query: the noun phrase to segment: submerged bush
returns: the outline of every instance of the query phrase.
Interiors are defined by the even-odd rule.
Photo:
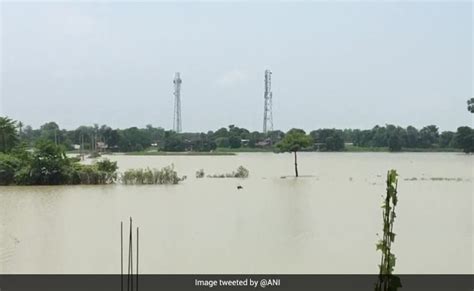
[[[71,174],[72,184],[109,184],[114,183],[117,179],[117,168],[118,170],[117,162],[113,162],[107,159],[106,159],[95,162],[93,165],[88,165],[76,164],[74,170]]]
[[[201,170],[196,171],[196,178],[203,178],[205,175],[204,169],[199,169]]]
[[[233,171],[234,177],[239,178],[247,178],[249,175],[249,170],[242,166],[240,166],[238,167],[236,172],[234,172]]]
[[[126,171],[122,174],[121,179],[122,183],[127,184],[177,184],[185,178],[180,178],[175,170],[173,165],[162,168],[161,170],[156,169],[152,169],[148,168],[144,169],[131,169]]]
[[[209,175],[206,177],[213,178],[247,178],[249,175],[249,170],[242,166],[239,166],[236,171],[231,172],[233,173],[219,174]]]

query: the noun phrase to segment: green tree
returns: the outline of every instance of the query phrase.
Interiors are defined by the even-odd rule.
[[[373,133],[372,142],[371,140],[371,145],[375,147],[384,147],[388,146],[388,140],[387,131],[385,127],[381,127],[377,125],[372,129]]]
[[[237,136],[232,136],[229,138],[229,142],[230,148],[240,148],[241,146],[241,138]]]
[[[400,135],[396,133],[394,133],[390,135],[388,143],[389,150],[393,152],[397,151],[401,151],[402,147],[402,143]]]
[[[468,107],[467,108],[469,112],[474,113],[474,98],[472,98],[468,100],[467,103]]]
[[[217,147],[222,148],[228,148],[230,144],[229,138],[225,137],[219,137],[215,139],[215,144],[216,142]]]
[[[299,151],[310,146],[312,142],[311,137],[307,135],[303,130],[299,129],[290,129],[284,137],[276,146],[282,152],[294,152],[294,158],[295,176],[298,177],[297,156],[297,151]]]
[[[49,122],[44,124],[40,127],[41,135],[41,139],[49,140],[57,144],[62,140],[62,138],[60,130],[58,124],[54,122]]]
[[[39,185],[51,185],[68,184],[69,180],[71,161],[66,155],[63,147],[59,146],[48,140],[40,140],[36,145],[32,160],[29,163],[29,169],[26,169],[26,174],[20,180],[24,181],[29,180],[26,184]]]
[[[405,145],[409,148],[414,148],[418,147],[419,139],[419,134],[418,130],[414,127],[412,126],[408,126],[406,130],[407,134],[407,145]]]
[[[439,135],[437,126],[433,125],[429,125],[422,128],[419,133],[420,133],[420,146],[424,148],[428,148],[433,146],[437,141],[438,143]]]
[[[324,145],[318,150],[327,151],[339,151],[343,150],[345,146],[344,137],[344,132],[340,130],[332,129],[318,129],[309,133],[312,138],[314,143],[319,143]]]
[[[454,141],[455,133],[450,131],[446,131],[442,132],[439,138],[439,144],[441,148],[447,148],[452,147]]]
[[[455,142],[457,146],[457,147],[461,148],[466,153],[470,153],[474,152],[474,130],[469,127],[465,126],[463,127],[459,127],[455,135]]]
[[[4,153],[9,152],[17,145],[19,141],[16,128],[16,122],[11,119],[7,117],[0,117],[0,152]]]
[[[184,151],[186,146],[182,134],[179,134],[173,131],[166,131],[165,134],[165,140],[163,149],[166,151],[173,152]]]
[[[397,151],[401,151],[403,146],[406,146],[407,142],[407,134],[406,130],[400,127],[397,127],[393,125],[387,125],[388,143],[389,150],[393,152]]]

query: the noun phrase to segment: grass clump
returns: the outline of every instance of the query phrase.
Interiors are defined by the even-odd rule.
[[[122,174],[121,179],[122,183],[128,185],[154,184],[177,184],[185,178],[184,176],[180,178],[175,170],[173,165],[165,167],[161,169],[152,169],[148,168],[144,169],[131,169],[126,171]]]
[[[201,170],[196,171],[196,178],[203,178],[205,175],[204,169],[199,169]]]
[[[231,172],[233,173],[219,174],[209,175],[206,177],[213,178],[248,178],[249,174],[249,170],[242,166],[239,166],[236,171]]]

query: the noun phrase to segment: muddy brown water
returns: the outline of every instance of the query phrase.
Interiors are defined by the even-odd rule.
[[[179,185],[151,185],[129,186],[122,185],[82,186],[0,187],[0,273],[120,273],[120,221],[126,221],[130,215],[140,228],[140,269],[142,273],[335,273],[376,273],[381,254],[374,247],[382,227],[381,207],[386,170],[393,168],[399,171],[399,202],[394,229],[397,235],[393,250],[397,257],[396,272],[401,273],[473,273],[473,156],[456,153],[299,153],[299,173],[305,177],[293,178],[293,157],[289,154],[257,153],[243,153],[233,156],[108,156],[119,163],[120,170],[143,167],[159,168],[173,163],[178,173],[188,178]],[[195,171],[203,168],[207,174],[232,173],[241,164],[251,171],[248,179],[195,178]]]

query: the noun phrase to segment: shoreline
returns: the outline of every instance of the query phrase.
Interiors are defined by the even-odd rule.
[[[279,153],[272,150],[253,150],[249,149],[239,150],[232,150],[228,149],[222,150],[218,149],[217,151],[209,152],[186,151],[178,152],[145,151],[137,152],[119,152],[115,153],[111,152],[101,154],[104,155],[118,155],[141,156],[234,156],[240,153]],[[351,147],[341,151],[300,151],[300,153],[395,153],[393,154],[400,153],[463,153],[463,151],[459,149],[446,148],[444,149],[423,149],[419,148],[407,149],[403,149],[400,151],[391,151],[387,148],[365,148]],[[66,154],[80,154],[72,151]]]

